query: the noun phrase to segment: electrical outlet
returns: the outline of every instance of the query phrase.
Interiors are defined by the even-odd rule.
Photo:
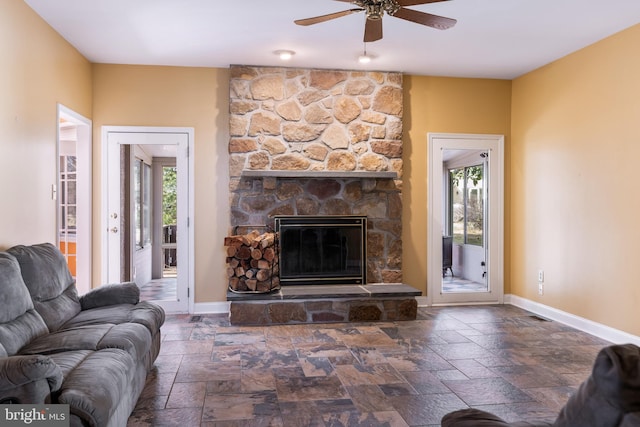
[[[544,272],[543,270],[539,270],[538,273],[538,282],[542,283],[543,281],[544,283]]]
[[[542,282],[539,282],[538,285],[538,294],[542,296],[543,294],[544,296],[544,286]]]

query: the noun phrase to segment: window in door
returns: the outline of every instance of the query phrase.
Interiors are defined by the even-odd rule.
[[[76,277],[77,254],[76,247],[76,230],[77,218],[76,214],[77,206],[76,192],[77,176],[76,170],[77,158],[75,155],[60,154],[59,159],[59,201],[58,205],[59,213],[59,247],[67,262],[71,273],[74,278]]]
[[[484,175],[484,165],[478,165],[449,169],[450,195],[449,217],[450,221],[449,227],[452,234],[454,243],[480,246],[484,244]]]
[[[164,267],[162,277],[175,277],[177,269],[177,192],[177,169],[174,163],[173,165],[162,165],[162,257]]]
[[[134,192],[134,209],[135,241],[137,249],[143,248],[151,243],[151,234],[152,230],[151,217],[151,193],[152,189],[151,182],[151,166],[147,164],[140,159],[136,158],[134,164],[133,180]]]

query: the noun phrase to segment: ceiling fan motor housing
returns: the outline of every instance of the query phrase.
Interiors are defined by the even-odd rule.
[[[385,12],[392,16],[402,7],[394,0],[360,0],[353,3],[365,9],[367,19],[373,20],[377,20],[382,19]]]

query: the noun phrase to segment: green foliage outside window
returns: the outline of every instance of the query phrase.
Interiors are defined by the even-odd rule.
[[[175,225],[177,222],[177,171],[176,167],[163,167],[163,195],[162,199],[163,209],[163,225]]]
[[[453,169],[449,170],[450,182],[450,225],[454,243],[458,244],[483,245],[484,218],[484,208],[483,181],[484,167],[480,165]]]

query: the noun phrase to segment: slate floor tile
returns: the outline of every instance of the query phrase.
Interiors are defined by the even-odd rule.
[[[289,325],[262,327],[241,327],[230,325],[226,315],[169,315],[163,328],[160,354],[147,378],[144,389],[128,421],[128,426],[232,427],[382,427],[436,427],[446,413],[471,406],[492,412],[508,421],[552,422],[570,395],[589,375],[597,352],[609,343],[556,322],[537,319],[528,312],[512,306],[420,307],[416,321],[347,324]]]
[[[447,394],[423,395],[403,395],[390,398],[394,406],[405,422],[411,426],[416,426],[434,424],[439,424],[443,416],[450,412],[457,410],[466,408],[468,406],[454,394],[451,393]]]
[[[497,404],[523,402],[533,401],[533,398],[518,388],[501,378],[484,378],[480,379],[458,380],[446,381],[442,382],[469,406],[487,405],[493,403]]]

